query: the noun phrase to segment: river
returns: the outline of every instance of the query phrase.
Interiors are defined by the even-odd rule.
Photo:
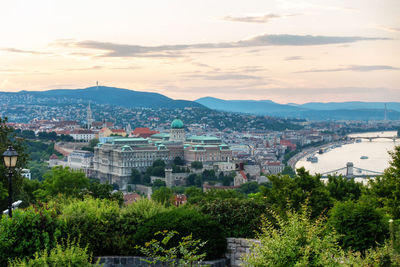
[[[347,162],[353,162],[354,167],[373,171],[377,172],[381,172],[389,166],[390,156],[387,151],[393,151],[395,146],[400,145],[400,141],[398,138],[395,142],[391,139],[378,138],[371,141],[367,139],[361,139],[361,142],[357,142],[343,145],[332,149],[322,154],[315,153],[315,155],[318,159],[318,163],[312,163],[306,160],[307,156],[302,158],[296,163],[296,168],[304,167],[307,170],[312,174],[319,173],[323,173],[345,167]],[[373,132],[348,135],[351,137],[374,137],[378,136],[383,137],[393,137],[398,133],[394,131],[386,131],[384,132]],[[369,157],[366,159],[360,159],[361,156]]]

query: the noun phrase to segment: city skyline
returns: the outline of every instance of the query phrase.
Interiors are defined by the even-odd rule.
[[[1,3],[0,30],[0,91],[71,89],[93,86],[97,80],[103,85],[164,94],[170,98],[194,100],[201,97],[210,96],[225,99],[269,99],[279,103],[293,103],[343,101],[400,101],[400,19],[397,15],[400,11],[400,2],[393,0],[352,1],[334,0],[321,2],[308,0],[240,1],[161,1],[132,2],[122,1],[38,1],[5,1]]]

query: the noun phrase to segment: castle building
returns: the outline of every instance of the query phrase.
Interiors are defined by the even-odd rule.
[[[232,152],[230,148],[222,142],[219,138],[206,136],[191,136],[186,139],[186,136],[183,122],[179,119],[175,119],[171,124],[171,128],[169,133],[160,133],[154,134],[148,138],[128,138],[112,137],[105,139],[104,143],[100,143],[94,148],[93,169],[93,177],[100,179],[103,182],[115,183],[119,184],[120,188],[124,188],[128,184],[133,167],[143,172],[154,163],[155,160],[160,159],[164,161],[168,164],[172,163],[175,158],[179,157],[185,160],[189,164],[194,161],[200,161],[204,164],[212,164],[216,162],[229,162],[232,158]]]

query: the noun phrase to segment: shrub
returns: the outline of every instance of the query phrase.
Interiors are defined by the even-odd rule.
[[[195,210],[184,207],[179,207],[161,213],[151,218],[140,227],[138,229],[134,237],[134,243],[140,245],[144,245],[147,241],[152,239],[155,233],[166,230],[179,232],[183,236],[187,236],[191,234],[194,240],[207,241],[206,245],[200,250],[199,254],[206,253],[208,259],[214,259],[222,256],[226,249],[226,239],[222,228],[211,216],[203,214]],[[169,244],[172,247],[178,245],[178,239],[174,237]]]
[[[363,251],[369,248],[374,247],[379,243],[383,242],[385,237],[388,233],[388,221],[380,211],[368,203],[361,201],[357,202],[348,201],[344,202],[337,202],[330,212],[329,222],[341,236],[339,240],[343,248],[359,251]]]
[[[209,215],[220,223],[224,227],[225,235],[229,237],[234,237],[253,238],[261,223],[261,215],[266,213],[267,204],[262,201],[257,201],[249,199],[243,199],[232,198],[228,199],[216,199],[212,201],[203,201],[199,203],[200,209],[202,212]]]
[[[3,215],[0,220],[0,266],[6,266],[7,262],[9,258],[19,258],[32,256],[36,252],[48,248],[54,247],[56,243],[56,239],[61,235],[57,221],[57,214],[55,209],[48,209],[45,207],[32,207],[32,206],[25,210],[15,210],[13,213],[13,218],[11,219],[7,216]]]
[[[72,243],[64,247],[58,244],[52,249],[48,252],[46,249],[40,252],[35,253],[34,258],[26,260],[17,259],[9,263],[9,267],[41,267],[45,266],[50,267],[79,267],[96,266],[100,266],[97,264],[91,264],[91,255],[88,254],[86,249],[81,248]]]
[[[122,208],[121,207],[120,218],[120,229],[121,233],[119,235],[120,239],[119,246],[120,244],[120,249],[119,253],[123,255],[134,255],[136,251],[135,247],[136,245],[132,238],[136,232],[139,226],[152,217],[157,215],[162,212],[167,210],[163,204],[147,199],[143,198],[135,202]]]
[[[344,258],[344,253],[337,243],[337,238],[336,234],[328,229],[324,219],[320,218],[315,221],[311,219],[311,211],[303,205],[299,213],[290,210],[286,212],[287,221],[277,214],[274,214],[273,218],[277,221],[278,227],[274,227],[272,222],[266,219],[263,223],[262,230],[258,237],[260,244],[255,244],[250,254],[246,255],[244,259],[245,266],[283,266],[340,266],[340,261]]]
[[[120,209],[118,203],[113,201],[89,198],[84,199],[86,200],[76,200],[64,206],[61,211],[60,219],[63,229],[64,237],[71,236],[69,237],[75,240],[79,240],[80,246],[88,246],[89,251],[93,252],[93,254],[97,256],[102,255],[118,255],[122,239],[119,235],[120,229]]]

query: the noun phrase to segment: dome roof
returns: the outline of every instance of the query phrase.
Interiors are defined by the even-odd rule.
[[[184,124],[183,124],[182,120],[178,119],[174,119],[171,124],[171,128],[176,129],[180,129],[184,128]]]

